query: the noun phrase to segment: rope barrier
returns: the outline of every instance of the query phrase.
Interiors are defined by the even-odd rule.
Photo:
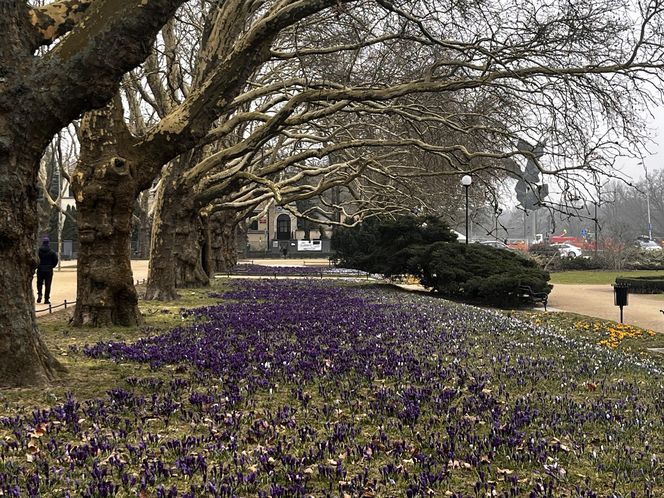
[[[35,310],[35,313],[43,313],[47,312],[50,314],[54,312],[52,311],[58,308],[64,307],[64,309],[67,309],[67,306],[76,304],[76,301],[73,301],[69,302],[65,299],[63,304],[55,305],[55,306],[51,304],[48,305],[48,308],[44,308],[39,310]]]

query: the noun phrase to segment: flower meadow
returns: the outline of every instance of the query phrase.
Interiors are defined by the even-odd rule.
[[[56,405],[0,417],[0,496],[281,497],[398,497],[402,496],[505,497],[659,497],[664,496],[664,369],[659,359],[609,348],[551,327],[535,325],[504,314],[374,285],[316,279],[232,280],[215,305],[182,311],[182,326],[131,342],[100,342],[72,352],[103,363],[136,365],[136,374],[97,398],[79,399],[72,394]]]

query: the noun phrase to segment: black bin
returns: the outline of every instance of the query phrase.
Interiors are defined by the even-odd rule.
[[[628,305],[628,295],[629,287],[624,284],[614,284],[614,304],[621,307]]]

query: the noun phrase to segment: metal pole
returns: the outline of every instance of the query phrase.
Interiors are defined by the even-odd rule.
[[[649,240],[652,240],[652,230],[651,217],[649,197],[649,187],[650,187],[647,168],[645,164],[643,164],[645,174],[646,186],[646,190],[647,212],[648,232],[648,236]]]
[[[62,257],[62,236],[64,220],[63,219],[64,217],[62,213],[62,167],[61,137],[58,133],[58,186],[57,209],[57,241],[58,271],[61,271]]]
[[[650,206],[649,197],[649,193],[647,190],[647,207],[648,227],[648,232],[649,240],[652,240],[652,228],[651,217]]]
[[[595,200],[594,205],[594,252],[595,256],[597,256],[598,246],[598,226],[597,203]]]
[[[466,203],[465,210],[465,224],[466,246],[469,242],[469,196],[468,191],[469,187],[468,185],[464,185],[465,191],[465,199]]]

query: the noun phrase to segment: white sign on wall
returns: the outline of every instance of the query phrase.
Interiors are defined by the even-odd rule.
[[[322,245],[321,240],[297,240],[298,247],[298,251],[322,251]]]

